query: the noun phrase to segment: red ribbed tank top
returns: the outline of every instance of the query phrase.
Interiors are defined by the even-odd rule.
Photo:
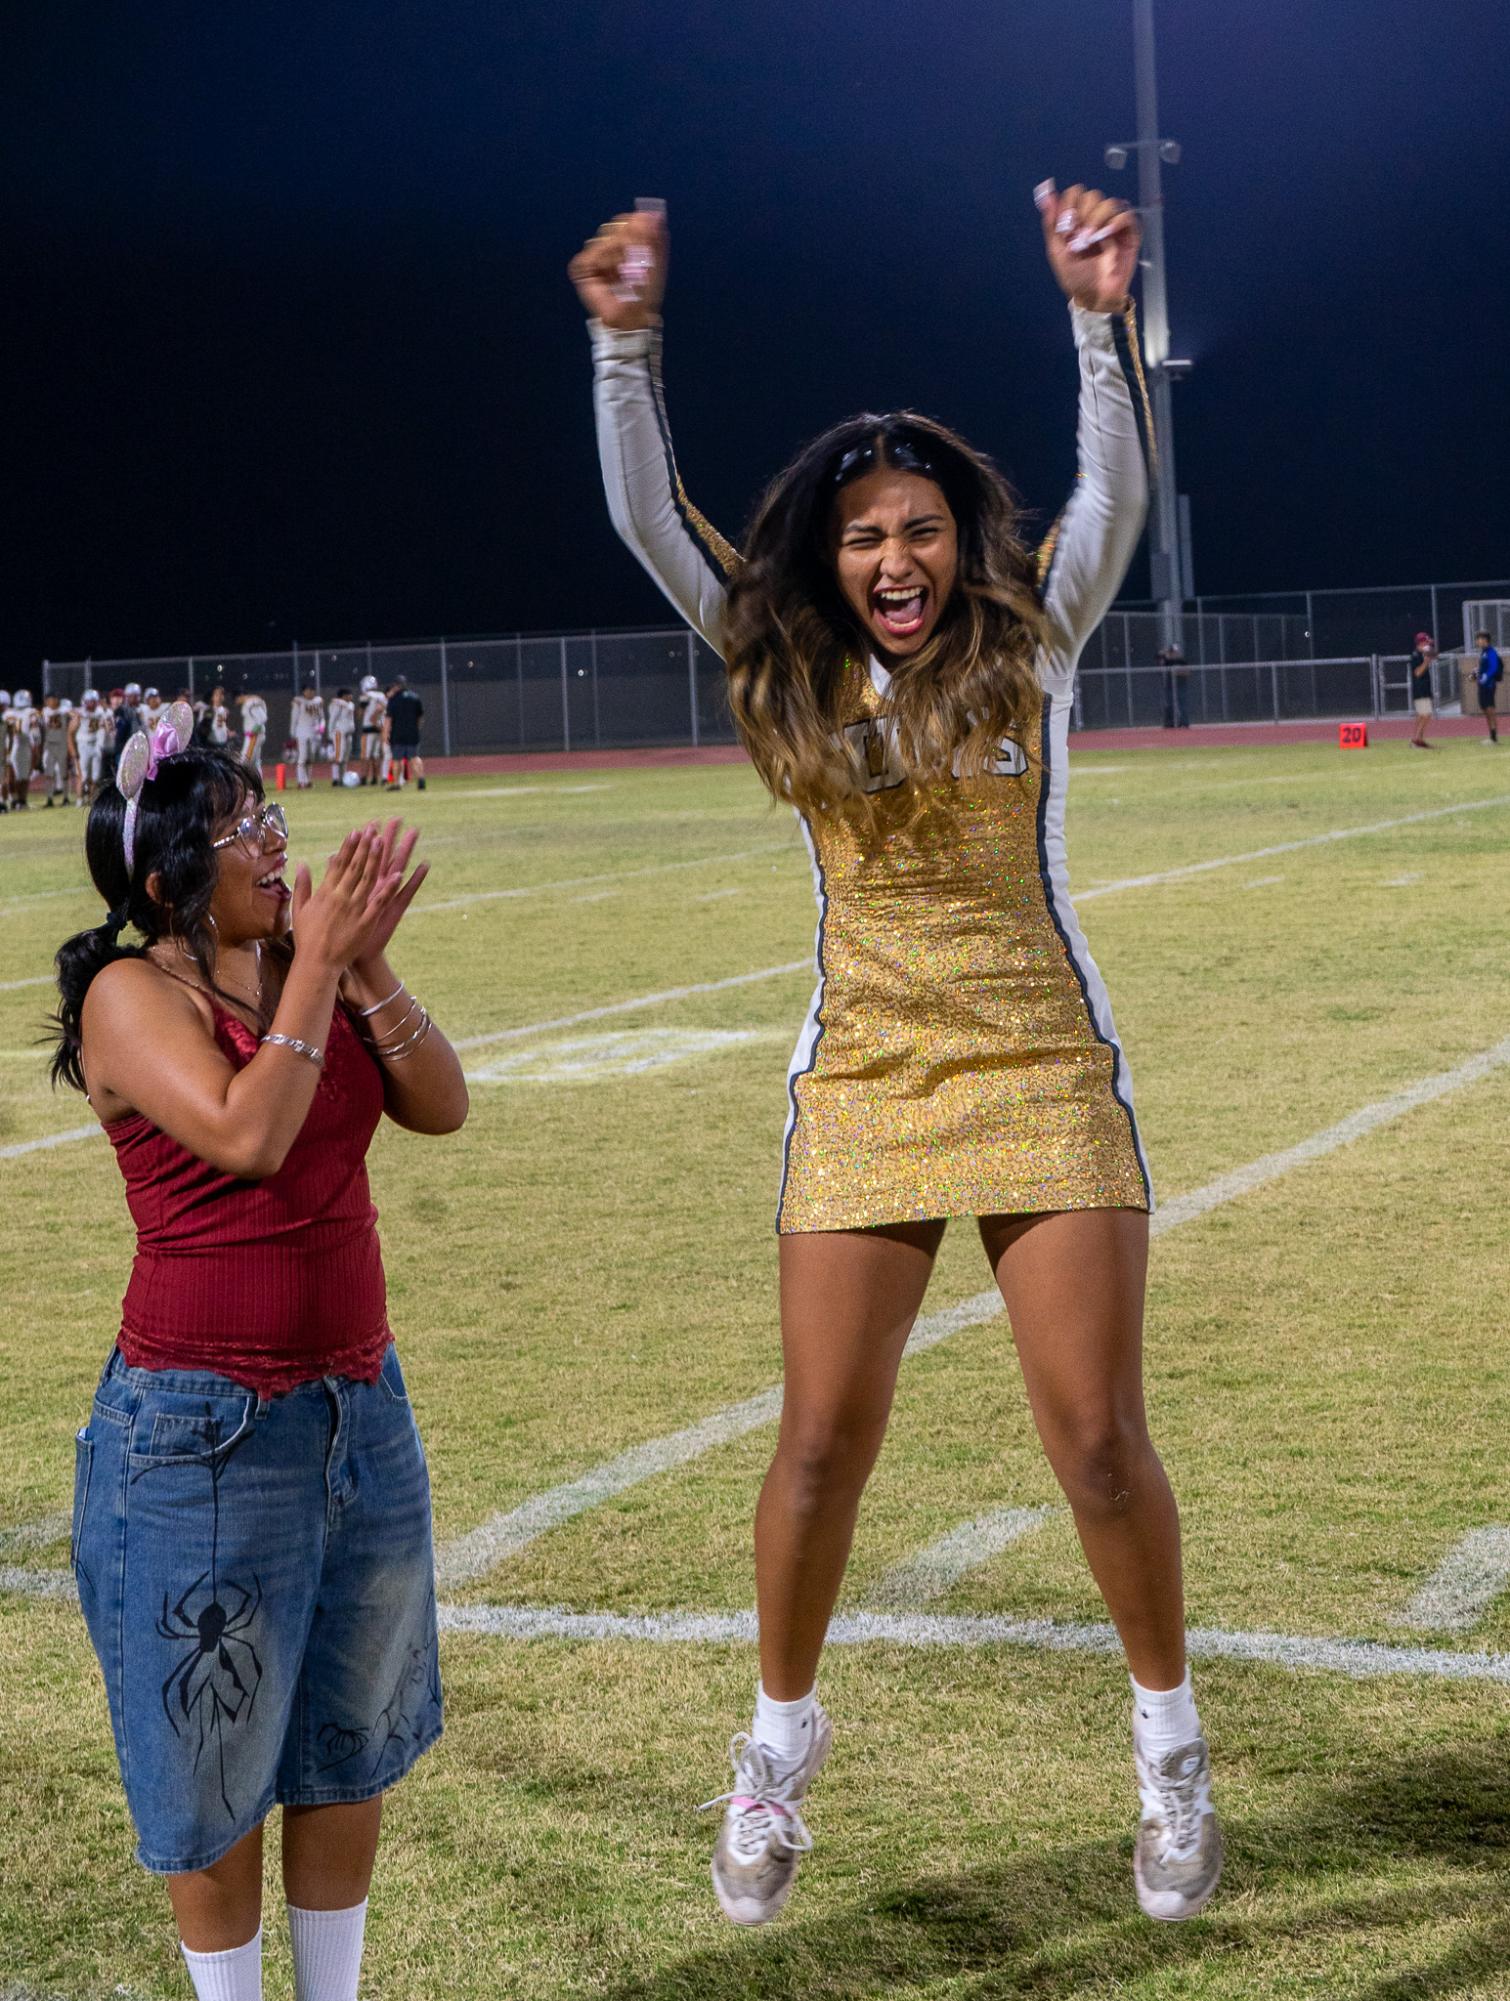
[[[157,1369],[202,1369],[222,1374],[266,1396],[328,1374],[376,1381],[389,1340],[385,1276],[364,1160],[384,1106],[382,1072],[339,1003],[334,1010],[323,1069],[309,1113],[278,1173],[258,1181],[239,1179],[200,1160],[141,1114],[131,1114],[104,1127],[124,1176],[139,1243],[123,1306],[118,1345],[128,1365]],[[216,1004],[215,1041],[239,1070],[259,1048],[254,1032]]]

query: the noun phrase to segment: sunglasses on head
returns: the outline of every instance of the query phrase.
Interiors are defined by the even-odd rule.
[[[235,844],[248,859],[256,860],[265,852],[269,836],[286,838],[288,831],[287,816],[281,804],[270,803],[243,817],[227,835],[212,842],[211,846],[215,851]]]
[[[882,466],[918,474],[939,481],[939,475],[934,463],[920,445],[905,434],[892,434],[883,438],[871,437],[840,455],[831,475],[830,484],[836,489]]]

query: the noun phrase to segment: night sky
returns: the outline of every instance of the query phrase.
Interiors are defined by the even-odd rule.
[[[657,621],[663,604],[610,534],[595,475],[585,334],[563,264],[597,220],[645,193],[668,199],[674,248],[665,369],[682,470],[702,509],[731,534],[802,438],[855,408],[913,404],[954,424],[997,457],[1041,516],[1053,515],[1072,475],[1074,373],[1063,306],[1043,264],[1030,188],[1042,176],[1106,179],[1101,147],[1134,131],[1130,0],[748,0],[738,6],[479,0],[49,5],[8,13],[0,191],[6,229],[10,485],[0,680],[40,660]],[[1510,29],[1499,6],[1448,0],[1160,0],[1161,122],[1186,153],[1166,180],[1174,345],[1198,365],[1176,396],[1181,485],[1193,495],[1196,584],[1205,593],[1510,574],[1510,272],[1503,197],[1510,180]]]

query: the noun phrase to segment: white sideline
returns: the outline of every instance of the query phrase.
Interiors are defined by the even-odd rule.
[[[1390,1646],[1366,1640],[1193,1627],[1185,1637],[1193,1659],[1225,1659],[1336,1673],[1360,1680],[1403,1674],[1453,1680],[1510,1684],[1510,1655]],[[527,1640],[750,1644],[758,1637],[755,1611],[632,1615],[521,1606],[440,1606],[441,1630]],[[1110,1624],[943,1614],[859,1612],[836,1615],[827,1632],[827,1645],[893,1645],[911,1648],[1019,1646],[1045,1652],[1121,1654],[1121,1642]]]
[[[1389,1622],[1393,1626],[1454,1633],[1470,1631],[1481,1620],[1492,1604],[1510,1585],[1510,1526],[1492,1525],[1470,1531],[1455,1544],[1432,1575]]]
[[[55,974],[48,973],[0,983],[0,993],[18,991],[24,989],[53,984]]]
[[[1051,1518],[1055,1510],[1048,1505],[993,1509],[953,1529],[885,1572],[865,1598],[867,1610],[908,1611],[949,1592],[959,1581]]]
[[[1194,877],[1220,869],[1387,831],[1400,827],[1510,804],[1510,794],[1503,794],[1300,838],[1225,857],[1214,858],[1155,873],[1116,880],[1071,892],[1074,904],[1139,888],[1158,886]]]
[[[775,1420],[781,1412],[781,1388],[778,1384],[679,1430],[636,1446],[569,1482],[547,1489],[440,1548],[436,1570],[441,1585],[452,1588],[477,1578],[545,1532],[625,1490]],[[1369,1133],[1419,1107],[1478,1080],[1510,1061],[1509,1038],[1455,1067],[1396,1092],[1286,1150],[1264,1156],[1160,1207],[1150,1219],[1150,1235],[1157,1237]],[[913,1356],[963,1330],[987,1323],[1005,1311],[994,1286],[917,1321],[903,1353]]]
[[[766,843],[742,850],[672,862],[650,864],[631,869],[598,873],[573,878],[463,894],[439,901],[417,902],[409,914],[409,920],[487,902],[520,899],[574,889],[614,883],[743,860],[772,853],[799,852],[792,841]]]

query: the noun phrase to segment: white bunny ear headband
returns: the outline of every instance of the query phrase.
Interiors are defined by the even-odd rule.
[[[115,783],[126,802],[123,830],[123,852],[128,872],[134,869],[134,840],[140,793],[145,782],[156,777],[160,762],[183,752],[192,739],[195,719],[189,703],[179,701],[167,706],[152,732],[140,728],[130,739],[119,757]]]

